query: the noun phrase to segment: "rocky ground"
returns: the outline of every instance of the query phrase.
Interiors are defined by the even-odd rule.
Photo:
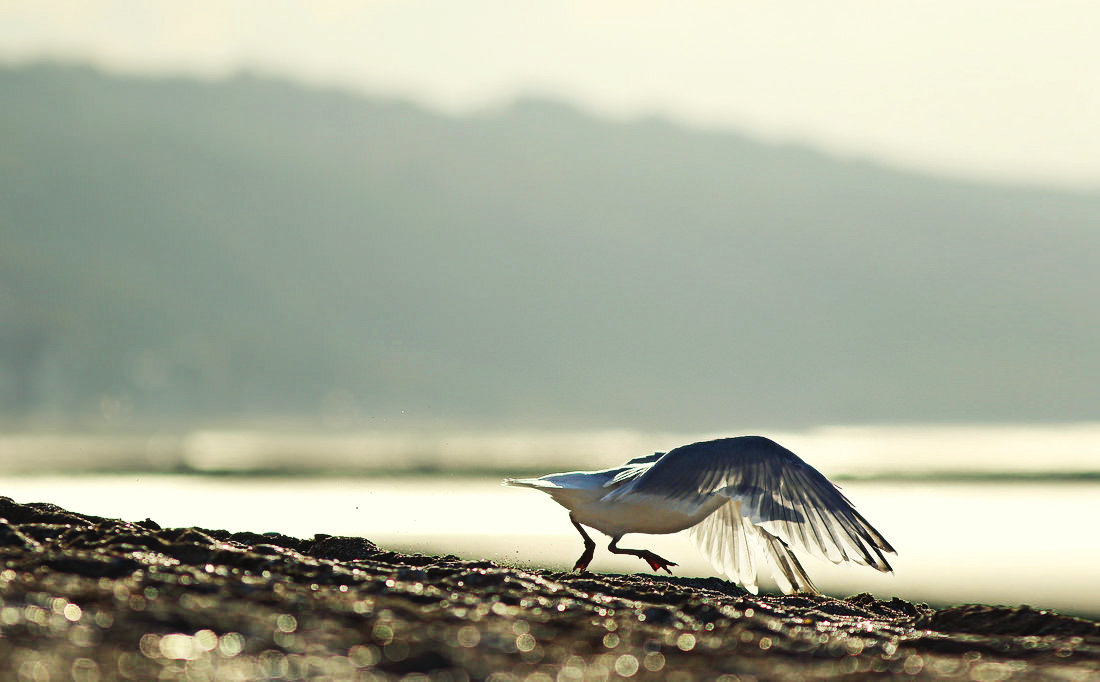
[[[636,677],[670,679],[795,679],[886,675],[980,680],[1100,678],[1100,624],[1032,609],[970,605],[938,610],[896,599],[886,601],[864,594],[852,597],[754,596],[720,579],[553,573],[443,557],[403,555],[381,549],[365,539],[318,535],[311,539],[195,528],[164,529],[151,520],[133,523],[70,512],[48,504],[21,505],[0,496],[0,680],[283,679],[588,680]]]

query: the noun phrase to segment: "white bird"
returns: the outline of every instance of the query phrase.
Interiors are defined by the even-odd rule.
[[[595,544],[582,526],[592,527],[612,538],[608,548],[612,553],[639,556],[655,571],[678,565],[647,550],[619,548],[616,543],[627,533],[664,534],[690,529],[691,536],[719,573],[757,593],[754,552],[763,552],[783,593],[818,592],[792,550],[796,549],[825,557],[835,563],[850,561],[886,572],[893,572],[883,553],[896,553],[884,537],[863,518],[834,484],[792,452],[763,436],[740,436],[690,444],[662,453],[631,459],[621,467],[599,471],[558,473],[532,479],[505,479],[503,484],[541,489],[569,511],[570,520],[584,539],[584,550],[573,569],[584,572],[593,558]]]

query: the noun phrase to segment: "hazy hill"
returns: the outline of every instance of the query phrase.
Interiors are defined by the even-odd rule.
[[[248,417],[267,414],[393,416],[549,425],[616,425],[717,429],[846,421],[1095,419],[1098,415],[1100,326],[1100,197],[956,182],[832,158],[801,147],[763,144],[738,135],[694,132],[657,120],[611,123],[547,101],[522,101],[507,109],[464,118],[443,117],[400,102],[364,98],[250,77],[218,82],[125,79],[74,67],[36,66],[0,71],[0,413],[99,415],[121,420]]]

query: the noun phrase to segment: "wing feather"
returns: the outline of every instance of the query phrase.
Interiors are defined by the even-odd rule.
[[[784,593],[795,592],[817,594],[817,589],[787,544],[762,528],[754,525],[740,513],[740,502],[730,501],[688,531],[690,536],[718,573],[733,581],[737,582],[755,595],[759,590],[756,581],[757,571],[754,561],[754,548],[762,552],[768,560],[778,585]]]
[[[787,544],[780,539],[761,528],[755,527],[762,539],[764,548],[772,565],[772,572],[781,590],[786,594],[795,593],[820,594]]]
[[[758,591],[753,554],[750,542],[755,539],[755,530],[745,517],[740,514],[740,502],[729,501],[689,530],[689,534],[699,549],[708,559],[716,571],[728,579],[739,583],[755,595]]]

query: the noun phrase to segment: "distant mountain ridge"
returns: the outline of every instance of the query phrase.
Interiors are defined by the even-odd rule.
[[[411,418],[462,422],[707,429],[872,421],[1029,421],[1095,419],[1099,382],[1100,196],[958,182],[841,160],[796,146],[763,144],[738,135],[687,130],[657,119],[611,123],[553,103],[527,99],[502,110],[464,117],[445,117],[405,103],[317,90],[251,76],[216,82],[122,78],[75,66],[38,65],[0,71],[0,415],[81,415],[119,421],[295,415],[359,420]]]

